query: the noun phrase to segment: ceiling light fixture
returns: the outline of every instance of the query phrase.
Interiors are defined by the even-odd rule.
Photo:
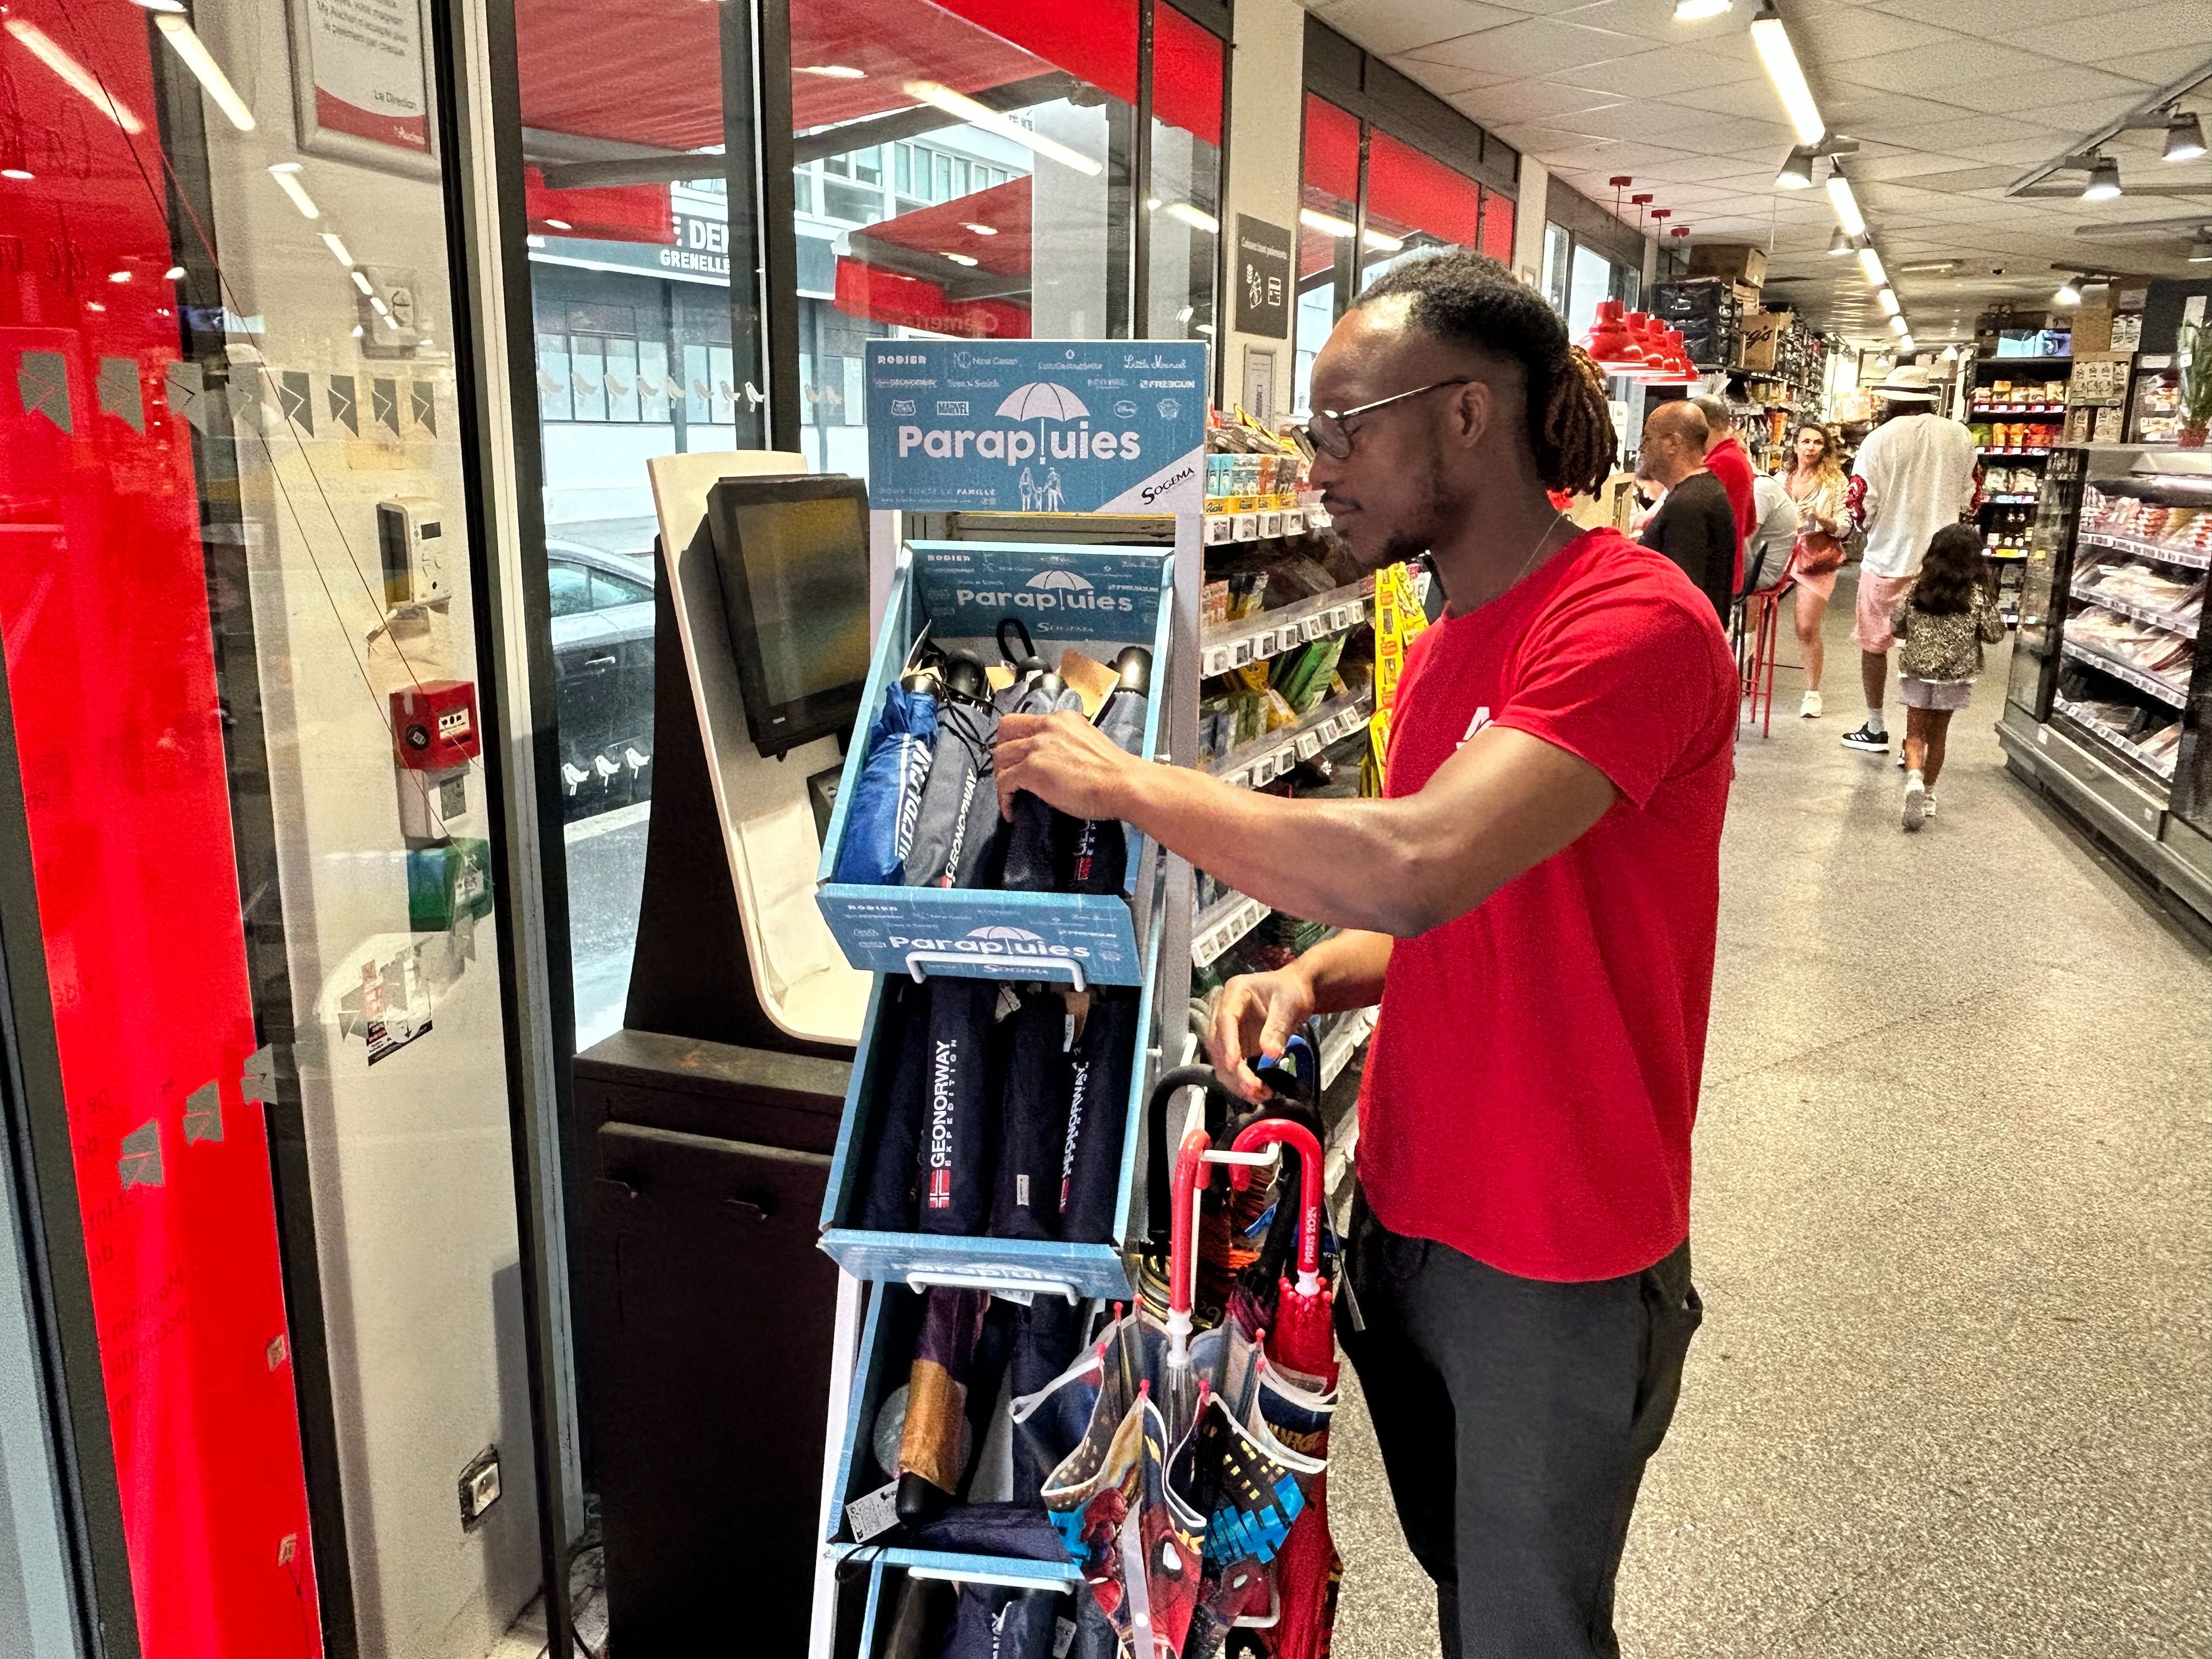
[[[2170,112],[2161,159],[2170,162],[2194,160],[2207,155],[2207,148],[2197,113],[2176,110]]]
[[[1887,289],[1888,277],[1879,254],[1875,248],[1869,245],[1860,248],[1857,252],[1858,261],[1869,283],[1877,289]]]
[[[365,296],[373,296],[375,291],[370,281],[358,267],[350,270],[349,273],[357,289]]]
[[[1190,204],[1179,202],[1169,204],[1165,210],[1168,216],[1208,234],[1218,234],[1219,224],[1217,218]]]
[[[1956,363],[1960,355],[1956,345],[1947,345],[1941,356],[1941,361],[1946,363]]]
[[[179,264],[167,268],[163,274],[165,280],[173,281],[181,280],[186,274],[185,267]]]
[[[357,264],[339,236],[335,232],[324,232],[319,238],[338,263],[349,269]]]
[[[1814,186],[1813,166],[1816,153],[1814,148],[1808,143],[1793,147],[1778,173],[1775,182],[1778,188],[1793,190],[1808,190]]]
[[[994,236],[999,234],[999,228],[978,222],[963,222],[962,228],[978,236]]]
[[[956,264],[967,267],[974,267],[979,263],[974,256],[951,251],[943,251],[942,257]]]
[[[1886,316],[1894,319],[1901,313],[1901,303],[1893,289],[1884,287],[1876,290],[1876,298],[1881,308]]]
[[[268,166],[267,170],[276,182],[284,191],[305,217],[312,221],[319,217],[319,209],[307,191],[299,177],[302,165],[296,161],[283,161]]]
[[[1889,325],[1893,332],[1901,337],[1909,334],[1909,325],[1901,315],[1892,315],[1889,319]]]
[[[2111,157],[2099,156],[2092,162],[2090,181],[2082,191],[2082,200],[2107,200],[2118,198],[2123,192],[2118,161]]]
[[[1678,22],[1701,21],[1725,14],[1733,9],[1733,0],[1676,0],[1672,19]]]
[[[968,124],[1018,144],[1036,155],[1091,177],[1103,173],[1103,164],[1066,145],[1019,125],[1006,115],[933,81],[912,80],[902,83],[904,93],[921,103],[930,105]]]
[[[2207,227],[2198,232],[2197,238],[2190,246],[2187,258],[2190,263],[2212,263],[2212,227]]]
[[[542,222],[552,228],[562,231],[568,231],[573,229],[572,222],[559,219],[548,218]]]
[[[1839,226],[1834,233],[1827,250],[1828,254],[1832,257],[1840,257],[1854,252],[1852,239],[1846,234]]]
[[[1867,234],[1867,223],[1856,202],[1850,183],[1840,169],[1832,170],[1826,184],[1826,188],[1838,222],[1847,235],[1855,239]]]
[[[1802,145],[1817,144],[1825,134],[1826,126],[1782,19],[1771,0],[1765,0],[1749,27],[1753,43]]]
[[[867,77],[865,70],[848,65],[832,64],[814,65],[795,66],[794,72],[834,80],[857,80]]]
[[[144,123],[126,105],[109,93],[81,64],[37,26],[25,20],[10,16],[5,23],[6,31],[64,82],[125,132],[135,136],[145,131]]]
[[[169,46],[237,131],[253,131],[257,124],[254,115],[233,83],[184,17],[173,15],[165,7],[158,9],[154,23]]]
[[[1299,222],[1306,228],[1336,239],[1349,239],[1357,234],[1356,227],[1351,222],[1306,207],[1299,211]]]
[[[2077,306],[2081,302],[2082,295],[2078,279],[2069,277],[2052,296],[2056,304],[2065,307]]]
[[[119,269],[109,273],[107,279],[112,283],[127,283],[132,280],[132,274],[128,269]]]
[[[1370,228],[1362,234],[1363,245],[1370,250],[1386,254],[1395,254],[1402,251],[1405,245],[1402,240]]]

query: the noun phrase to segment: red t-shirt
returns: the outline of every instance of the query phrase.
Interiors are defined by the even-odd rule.
[[[1579,840],[1456,920],[1394,945],[1362,1093],[1358,1172],[1375,1214],[1392,1231],[1437,1240],[1512,1275],[1578,1281],[1640,1272],[1687,1237],[1691,1152],[1714,967],[1720,835],[1733,768],[1737,672],[1710,600],[1665,556],[1607,530],[1581,535],[1534,574],[1471,614],[1448,617],[1415,640],[1396,696],[1386,780],[1390,796],[1416,793],[1470,735],[1492,722],[1524,731],[1596,765],[1620,792],[1614,805]]]
[[[1753,471],[1747,453],[1732,435],[1714,447],[1706,453],[1705,465],[1723,483],[1734,513],[1737,528],[1737,548],[1732,588],[1738,592],[1742,589],[1744,549],[1756,529],[1759,515],[1754,490]]]

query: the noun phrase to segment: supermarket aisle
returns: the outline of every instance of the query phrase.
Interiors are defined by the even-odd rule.
[[[2005,774],[1992,732],[2003,653],[1954,730],[1940,817],[1916,838],[1898,831],[1898,773],[1836,742],[1851,723],[1849,582],[1831,610],[1831,717],[1744,742],[1728,831],[1716,1003],[1697,1149],[1693,1244],[1707,1313],[1672,1435],[1650,1471],[1620,1584],[1623,1653],[1642,1659],[1725,1659],[1750,1655],[2202,1655],[2212,1643],[2212,1402],[2202,1383],[2212,1360],[2206,1215],[2212,1212],[2212,965]],[[1428,1585],[1402,1549],[1364,1419],[1355,1407],[1337,1437],[1336,1529],[1346,1564],[1340,1659],[1405,1659],[1436,1652]],[[1785,671],[1777,705],[1794,711],[1802,682]]]

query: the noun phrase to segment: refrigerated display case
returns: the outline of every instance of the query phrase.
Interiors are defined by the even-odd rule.
[[[2062,451],[2052,459],[2025,570],[2020,630],[1999,733],[2011,769],[2063,803],[2146,880],[2212,925],[2212,763],[2201,738],[2212,700],[2212,651],[2203,618],[2208,568],[2212,568],[2212,454],[2159,448],[2101,446]]]

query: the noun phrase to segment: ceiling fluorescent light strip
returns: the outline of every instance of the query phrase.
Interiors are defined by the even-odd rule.
[[[81,64],[37,26],[23,19],[9,17],[5,23],[6,31],[79,95],[127,134],[136,136],[146,131],[143,121],[126,105],[106,90]]]
[[[1767,0],[1751,24],[1753,44],[1795,129],[1801,144],[1815,145],[1825,137],[1826,126],[1785,27],[1771,0]]]
[[[155,15],[155,24],[169,46],[237,131],[252,131],[257,125],[255,117],[228,76],[184,17],[164,12]]]
[[[978,128],[992,133],[1030,150],[1034,154],[1091,177],[1103,173],[1103,163],[1049,137],[1022,125],[1006,115],[933,81],[911,80],[902,83],[906,94]]]

